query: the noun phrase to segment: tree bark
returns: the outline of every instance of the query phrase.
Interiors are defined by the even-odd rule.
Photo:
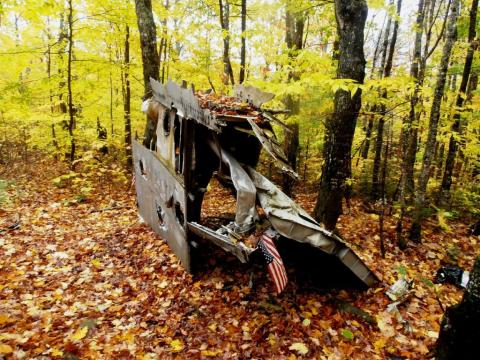
[[[423,83],[423,79],[420,75],[420,69],[422,61],[422,40],[424,25],[425,12],[426,8],[424,0],[419,0],[418,5],[416,21],[416,32],[415,36],[413,60],[410,70],[410,76],[414,79],[415,87],[412,95],[410,99],[410,108],[409,115],[403,119],[402,127],[401,142],[402,163],[401,172],[400,187],[399,191],[400,195],[400,216],[397,222],[396,228],[397,234],[397,243],[400,249],[405,249],[407,245],[407,241],[403,235],[403,221],[406,205],[410,203],[413,195],[414,187],[414,169],[417,146],[417,137],[418,127],[417,121],[420,115],[417,106],[420,100],[420,91]]]
[[[150,78],[159,79],[159,58],[156,45],[156,28],[153,17],[151,0],[135,0],[135,8],[137,17],[137,21],[140,37],[140,43],[142,56],[144,87],[144,97],[147,97],[151,91]],[[155,131],[155,122],[147,116],[147,121],[144,134],[143,145],[150,148]]]
[[[342,201],[348,190],[347,180],[351,175],[351,149],[356,123],[361,105],[361,89],[354,94],[344,90],[338,90],[335,94],[333,116],[327,120],[326,128],[325,157],[319,187],[319,191],[315,209],[315,217],[324,223],[327,229],[334,229],[342,210]],[[337,71],[337,79],[352,79],[362,84],[365,76],[365,60],[363,48],[364,42],[364,31],[368,8],[365,0],[335,0],[335,10],[339,43],[339,57]]]
[[[235,83],[234,76],[232,67],[230,59],[230,35],[229,31],[230,13],[230,5],[229,0],[219,0],[220,22],[221,27],[223,34],[222,33],[223,41],[223,55],[224,73],[224,77],[223,81],[226,86],[230,82],[233,86]]]
[[[299,145],[299,125],[297,121],[287,125],[291,132],[292,133],[285,132],[285,136],[284,149],[289,164],[296,172],[297,166],[297,161]],[[283,175],[282,188],[287,195],[291,196],[293,187],[295,183],[294,179],[287,175]]]
[[[459,7],[459,0],[453,0],[449,17],[445,43],[444,46],[435,88],[430,115],[428,134],[423,158],[422,167],[418,181],[418,188],[416,192],[414,207],[414,214],[410,232],[410,238],[418,243],[421,239],[421,224],[423,216],[423,209],[425,205],[427,185],[430,177],[430,170],[432,164],[440,114],[440,108],[445,86],[447,71],[452,49],[455,41],[456,25]]]
[[[293,3],[287,0],[285,11],[285,26],[286,24],[285,40],[288,50],[289,59],[292,63],[298,54],[303,47],[303,37],[305,22],[305,14],[302,12],[292,12]],[[289,132],[285,131],[284,150],[290,165],[296,171],[299,146],[299,123],[295,121],[288,126],[293,131]],[[295,116],[300,112],[300,105],[299,100],[287,95],[284,101],[287,108],[291,111],[291,115]],[[282,189],[287,195],[291,196],[295,181],[285,173],[282,179]],[[291,70],[288,75],[288,81],[297,81],[301,75]]]
[[[132,154],[131,131],[130,101],[131,96],[130,92],[130,59],[129,52],[130,48],[129,39],[130,32],[128,24],[125,27],[125,34],[124,57],[124,79],[125,83],[124,106],[124,128],[125,132],[124,136],[124,141],[126,160],[126,165],[128,170],[132,170]]]
[[[158,81],[159,75],[159,58],[156,45],[157,40],[156,31],[156,27],[153,16],[151,0],[135,0],[135,6],[137,18],[137,23],[140,36],[140,43],[142,55],[143,74],[145,94],[148,94],[151,89],[150,82],[150,76]]]
[[[475,42],[476,30],[476,23],[478,4],[478,0],[473,0],[470,11],[469,29],[468,36],[468,41],[470,45],[467,51],[460,87],[456,99],[456,104],[454,116],[453,115],[454,122],[451,129],[452,133],[450,137],[446,160],[445,168],[442,180],[440,195],[440,204],[444,201],[448,200],[450,190],[452,183],[452,177],[456,155],[458,150],[458,143],[457,138],[461,133],[461,115],[459,110],[463,107],[467,91],[467,86],[473,62],[474,52],[476,46]]]
[[[244,82],[245,78],[245,74],[246,68],[245,70],[246,62],[246,29],[247,7],[247,0],[241,0],[241,43],[240,60],[240,64],[239,83],[241,84]]]
[[[461,302],[447,309],[441,324],[440,333],[436,345],[435,354],[437,360],[462,359],[472,359],[477,357],[474,354],[478,352],[478,340],[480,336],[480,328],[478,325],[480,322],[480,257],[477,257],[474,267],[470,274],[470,279]]]
[[[397,16],[395,20],[389,47],[388,44],[388,35],[390,31],[390,25],[391,19],[389,19],[385,36],[384,45],[384,51],[382,59],[382,65],[383,69],[381,72],[384,78],[390,77],[393,64],[393,59],[398,33],[400,11],[401,13],[402,0],[397,0]],[[386,108],[384,104],[380,104],[380,118],[378,123],[375,150],[375,154],[372,177],[372,198],[377,200],[379,193],[378,194],[379,187],[379,178],[381,162],[381,156],[383,144],[383,132],[385,120]],[[387,97],[387,93],[384,89],[382,96],[385,100]],[[383,160],[387,162],[387,159]]]
[[[75,154],[76,146],[74,134],[75,122],[75,111],[73,103],[72,82],[72,70],[73,48],[73,11],[72,0],[68,0],[68,49],[67,72],[67,78],[68,100],[68,105],[69,121],[68,128],[70,139],[70,162],[72,163],[72,167],[75,159]]]

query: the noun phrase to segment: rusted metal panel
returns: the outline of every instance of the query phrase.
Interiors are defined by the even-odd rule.
[[[186,211],[185,200],[185,190],[180,178],[173,173],[153,152],[147,149],[135,140],[132,142],[133,148],[133,155],[136,181],[135,184],[136,188],[138,205],[140,214],[146,223],[161,237],[166,240],[170,247],[178,257],[187,271],[190,271],[190,251],[187,239],[186,222],[185,215]]]

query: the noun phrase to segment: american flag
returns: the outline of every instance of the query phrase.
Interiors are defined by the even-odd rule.
[[[273,241],[275,233],[270,229],[263,233],[258,244],[258,246],[261,250],[266,260],[268,269],[270,276],[274,283],[277,293],[280,294],[285,287],[288,281],[287,274],[283,262],[277,249]]]

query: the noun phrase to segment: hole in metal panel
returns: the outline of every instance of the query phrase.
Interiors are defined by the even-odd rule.
[[[182,150],[183,145],[181,140],[182,136],[182,123],[180,120],[179,116],[175,113],[174,124],[174,140],[175,162],[175,167],[176,173],[182,173],[183,167],[183,148]]]
[[[178,222],[183,226],[184,226],[184,223],[185,219],[183,211],[182,211],[180,203],[178,201],[176,202],[175,203],[175,215]]]
[[[164,133],[165,136],[169,136],[170,130],[170,115],[169,111],[165,111],[164,114],[162,122]]]
[[[147,174],[146,173],[143,162],[142,160],[139,160],[139,164],[140,172],[142,176],[146,177]]]
[[[162,230],[166,230],[166,224],[164,219],[165,217],[165,213],[162,207],[156,201],[156,212],[158,220],[158,223],[160,227]]]

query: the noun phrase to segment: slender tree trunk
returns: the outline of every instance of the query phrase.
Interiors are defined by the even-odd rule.
[[[292,12],[293,3],[287,0],[285,11],[285,26],[286,24],[285,40],[288,50],[289,59],[293,63],[298,53],[303,47],[303,38],[305,22],[305,14],[301,12]],[[285,131],[284,150],[292,169],[296,170],[299,147],[299,123],[295,119],[288,127],[293,131],[289,132]],[[291,112],[292,117],[299,114],[300,110],[300,101],[287,94],[284,101],[285,105]],[[282,181],[282,189],[287,195],[291,196],[295,181],[289,176],[284,173]],[[288,81],[299,81],[300,74],[292,70],[288,75]]]
[[[130,81],[129,77],[130,73],[130,59],[129,52],[130,48],[129,39],[130,31],[128,25],[126,25],[125,28],[124,68],[125,93],[124,100],[124,114],[125,136],[124,143],[125,141],[125,148],[127,169],[132,169],[132,155],[131,132],[130,102]]]
[[[361,155],[363,159],[367,159],[370,147],[371,137],[373,129],[374,121],[375,116],[372,114],[368,116],[368,121],[367,125],[364,130],[365,130],[365,139],[364,144],[362,147],[362,151]],[[380,46],[384,29],[385,23],[387,16],[385,16],[376,43],[373,57],[372,62],[372,68],[370,78],[374,79],[375,70],[378,58],[378,57],[383,50]],[[374,113],[377,111],[375,106],[370,110]]]
[[[219,0],[220,22],[221,27],[223,32],[223,53],[224,75],[224,84],[228,86],[229,80],[232,85],[235,84],[233,71],[230,59],[230,36],[229,32],[230,12],[230,5],[229,0]]]
[[[159,51],[159,68],[161,72],[160,77],[160,82],[165,83],[165,76],[167,64],[167,55],[168,35],[168,31],[167,16],[161,21],[162,27],[162,36],[160,40]],[[166,11],[170,10],[169,9],[169,0],[165,0],[164,6]]]
[[[440,196],[441,202],[448,199],[452,181],[452,177],[456,155],[458,150],[458,143],[457,138],[461,133],[461,115],[459,110],[463,107],[467,90],[467,86],[471,71],[476,44],[474,43],[476,34],[476,24],[478,4],[478,0],[473,0],[470,11],[470,20],[468,37],[468,41],[470,45],[467,51],[460,87],[457,96],[454,117],[453,115],[454,122],[451,129],[452,131],[450,138],[445,167],[441,187]]]
[[[240,64],[239,83],[243,83],[245,79],[246,52],[246,29],[247,7],[247,0],[241,0],[241,45],[240,60]]]
[[[346,181],[351,175],[351,149],[355,127],[361,105],[361,93],[360,89],[354,95],[344,90],[338,90],[335,95],[333,116],[327,120],[326,128],[325,159],[319,186],[319,191],[315,209],[315,217],[324,223],[328,229],[334,229],[342,210],[342,201],[348,190]],[[335,10],[339,43],[339,57],[337,71],[337,78],[344,79],[353,79],[359,83],[363,83],[365,72],[365,60],[363,48],[364,42],[364,31],[368,8],[365,0],[335,0]]]
[[[369,115],[367,126],[365,130],[365,142],[363,147],[362,148],[362,158],[367,160],[368,156],[372,132],[374,123],[373,124],[374,117],[373,113],[372,115]],[[374,110],[375,109],[371,110],[374,111]]]
[[[423,216],[422,213],[425,205],[427,185],[430,177],[430,172],[433,159],[433,152],[435,147],[441,103],[444,91],[448,66],[453,46],[455,41],[456,25],[458,14],[459,4],[459,0],[453,0],[451,11],[449,16],[445,42],[436,82],[430,115],[428,136],[425,145],[425,150],[423,158],[422,167],[418,181],[418,189],[416,190],[414,215],[410,232],[410,238],[418,243],[421,239],[421,224]]]
[[[70,139],[70,161],[73,165],[75,158],[75,147],[76,147],[74,134],[75,122],[75,111],[73,103],[72,84],[72,68],[73,46],[73,13],[72,0],[68,0],[68,49],[67,78],[68,100],[68,105],[69,121],[68,128]]]
[[[140,37],[140,43],[142,55],[144,86],[144,97],[147,97],[151,91],[150,78],[158,80],[159,78],[159,58],[156,45],[156,28],[153,17],[151,0],[135,0],[135,8],[137,17],[137,21]],[[152,140],[154,137],[156,123],[147,116],[147,122],[144,135],[143,145],[150,148]]]
[[[405,249],[407,245],[407,241],[403,235],[403,221],[406,205],[410,203],[413,195],[414,187],[414,169],[417,144],[418,120],[421,114],[417,108],[420,98],[420,90],[424,80],[420,76],[420,69],[422,61],[422,40],[426,7],[424,0],[419,0],[418,5],[416,21],[416,29],[413,59],[410,71],[410,75],[414,79],[415,87],[412,95],[410,99],[410,108],[409,115],[403,119],[401,142],[402,163],[400,185],[400,216],[397,222],[396,231],[397,229],[397,241],[399,248]]]
[[[390,77],[393,64],[393,58],[398,34],[400,11],[401,13],[402,0],[397,0],[397,16],[395,20],[389,47],[388,44],[388,34],[390,31],[390,18],[387,26],[387,30],[384,42],[384,53],[382,59],[382,63],[383,69],[382,73],[384,78]],[[380,117],[377,130],[377,134],[375,148],[375,154],[372,178],[372,199],[378,199],[380,165],[381,163],[381,156],[383,144],[383,132],[385,120],[386,108],[384,104],[380,104]],[[387,93],[385,89],[382,96],[385,100],[387,97]],[[387,45],[388,47],[388,55],[387,52]],[[387,162],[387,159],[383,160]]]
[[[298,122],[294,122],[287,125],[292,132],[290,133],[285,132],[285,137],[284,148],[287,159],[290,166],[295,170],[297,169],[297,161],[299,145],[299,126]],[[284,174],[283,179],[282,189],[287,195],[291,196],[293,187],[296,181],[289,176],[285,175]]]

